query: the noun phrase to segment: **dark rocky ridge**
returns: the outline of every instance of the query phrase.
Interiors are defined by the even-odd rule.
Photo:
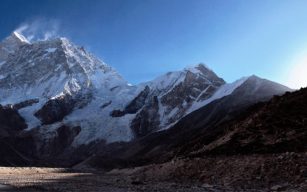
[[[32,105],[39,102],[39,99],[28,99],[30,100],[26,100],[16,104],[12,105],[12,107],[18,110]]]
[[[307,191],[307,127],[306,123],[307,113],[306,109],[307,105],[307,88],[292,93],[288,92],[281,96],[274,96],[269,102],[261,102],[249,107],[233,119],[208,129],[195,131],[193,137],[189,136],[190,139],[173,147],[168,149],[173,151],[174,155],[165,163],[160,163],[155,161],[146,166],[128,169],[123,169],[120,173],[132,173],[128,176],[139,178],[142,182],[150,180],[160,181],[173,180],[184,183],[191,182],[203,183],[211,188],[216,185],[220,185],[228,187],[225,191]],[[135,164],[146,164],[147,158]],[[142,153],[144,158],[149,153]],[[115,165],[109,162],[109,166]]]
[[[218,155],[250,154],[261,153],[272,153],[295,152],[305,152],[307,149],[307,113],[306,109],[307,105],[307,88],[289,94],[289,92],[282,96],[276,96],[268,102],[264,103],[260,103],[250,108],[246,113],[230,123],[226,123],[221,126],[223,133],[218,136],[215,140],[207,144],[200,142],[206,140],[205,138],[200,138],[196,141],[191,142],[186,148],[187,149],[191,147],[196,151],[189,153],[196,156],[205,154]]]
[[[92,96],[89,92],[84,94],[79,94],[73,95],[73,96],[68,94],[62,95],[53,99],[48,100],[43,106],[42,108],[37,111],[34,115],[41,120],[42,124],[50,124],[63,120],[65,116],[66,116],[72,112],[75,108],[81,108],[88,103]]]
[[[59,98],[52,99],[46,102],[42,108],[37,111],[34,115],[40,119],[43,125],[44,124],[51,124],[61,120],[67,115],[72,112],[76,103],[76,102],[71,95],[65,95],[58,97]]]

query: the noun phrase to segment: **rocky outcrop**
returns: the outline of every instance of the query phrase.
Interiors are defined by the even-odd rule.
[[[125,107],[124,113],[132,114],[135,113],[142,108],[145,104],[147,98],[150,92],[150,88],[147,86],[145,86],[144,90],[134,99]]]
[[[75,108],[81,108],[87,104],[92,98],[92,96],[90,93],[86,94],[87,93],[83,93],[81,94],[71,95],[67,94],[59,96],[55,98],[49,100],[44,104],[42,108],[37,111],[34,115],[41,120],[42,124],[50,124],[63,120],[65,116],[69,115]]]
[[[131,128],[133,131],[136,137],[141,137],[153,132],[159,130],[160,120],[159,113],[159,102],[157,97],[155,96],[149,101],[148,102],[146,106],[138,113],[131,123]]]
[[[28,99],[30,100],[26,100],[13,105],[11,106],[14,108],[18,110],[26,107],[32,106],[34,104],[39,103],[39,99]]]
[[[101,109],[108,107],[111,103],[112,105],[112,101],[109,101],[105,103],[100,106]]]
[[[64,95],[53,99],[49,100],[42,108],[35,113],[35,116],[39,118],[43,124],[51,124],[55,122],[60,121],[67,115],[72,112],[76,103],[76,101],[69,95]]]
[[[19,136],[22,131],[27,128],[27,126],[24,119],[21,117],[16,109],[9,107],[4,107],[0,105],[0,157],[1,155],[0,163],[2,166],[31,165],[34,163],[33,159],[26,155],[25,151],[29,151],[33,149],[33,142],[29,141],[30,140],[25,140]]]
[[[142,108],[145,104],[147,98],[150,92],[150,88],[147,86],[145,86],[144,90],[139,93],[124,109],[125,110],[116,110],[112,111],[111,116],[114,117],[119,117],[123,116],[127,114],[133,114],[135,113]]]
[[[80,127],[70,127],[66,125],[63,125],[59,127],[52,133],[53,136],[46,139],[45,138],[43,142],[38,142],[37,146],[38,146],[39,157],[40,161],[52,163],[53,162],[48,159],[55,159],[59,156],[64,155],[64,151],[68,150],[71,146],[72,143],[77,135],[80,133],[81,129]],[[38,136],[36,141],[40,141],[39,135],[35,135]],[[69,159],[68,155],[66,158]]]
[[[4,107],[0,105],[0,128],[1,134],[0,132],[0,137],[5,137],[14,136],[18,132],[23,130],[27,128],[27,126],[24,119],[21,117],[16,109],[8,107]]]

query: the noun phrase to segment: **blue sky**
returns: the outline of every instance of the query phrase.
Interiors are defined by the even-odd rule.
[[[307,85],[307,77],[303,72],[307,67],[307,0],[301,0],[164,0],[1,0],[0,11],[0,38],[2,39],[16,29],[26,25],[29,27],[23,33],[35,35],[34,39],[46,36],[66,36],[78,45],[83,45],[93,53],[115,68],[131,83],[136,83],[152,79],[168,71],[180,70],[186,66],[196,64],[201,62],[206,64],[227,81],[231,82],[241,77],[253,74],[282,83],[295,88]]]

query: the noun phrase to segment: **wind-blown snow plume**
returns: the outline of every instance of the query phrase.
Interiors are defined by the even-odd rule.
[[[51,38],[57,37],[59,33],[59,21],[57,20],[46,19],[40,18],[41,19],[36,19],[26,22],[22,23],[15,31],[19,33],[24,35],[29,41],[46,40],[50,39]]]

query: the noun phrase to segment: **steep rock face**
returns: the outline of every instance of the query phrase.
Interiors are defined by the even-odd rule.
[[[55,129],[55,134],[53,137],[49,137],[49,139],[44,139],[43,142],[39,142],[36,144],[38,152],[40,153],[39,158],[43,163],[45,159],[46,161],[44,162],[51,162],[47,160],[49,159],[47,158],[52,158],[62,154],[70,147],[76,136],[80,133],[81,129],[80,127],[70,127],[66,125],[58,125],[60,126]],[[39,134],[40,130],[39,132],[35,133],[36,137],[39,137],[34,140],[39,141],[41,138]]]
[[[27,126],[24,120],[18,113],[16,109],[9,107],[4,107],[0,105],[0,129],[1,133],[0,136],[3,137],[7,137],[13,135],[22,130],[27,128]]]
[[[143,107],[145,102],[146,102],[147,96],[148,96],[150,92],[150,88],[147,86],[145,86],[144,90],[141,91],[129,104],[125,107],[123,111],[119,110],[116,110],[112,111],[111,116],[116,117],[121,117],[127,114],[133,114],[135,113]]]
[[[145,105],[140,113],[138,113],[131,123],[131,127],[134,132],[135,136],[138,137],[144,136],[155,131],[159,130],[160,120],[159,107],[159,103],[158,98],[159,97],[155,96],[150,98]]]
[[[168,73],[150,82],[139,85],[144,87],[143,91],[122,110],[113,111],[111,115],[122,116],[126,114],[136,114],[130,124],[135,136],[143,136],[156,131],[168,128],[172,124],[182,118],[195,101],[202,101],[211,97],[216,91],[220,87],[225,84],[224,80],[220,78],[211,70],[202,64],[193,67],[187,68],[182,71]]]
[[[50,100],[46,103],[45,103],[43,107],[36,112],[35,113],[34,115],[40,119],[43,125],[44,124],[50,124],[63,120],[64,117],[70,113],[71,113],[74,108],[76,101],[73,100],[71,95],[64,95]]]
[[[62,95],[58,97],[51,99],[43,105],[43,107],[37,111],[34,115],[41,120],[42,124],[50,124],[63,120],[65,116],[66,116],[72,112],[75,108],[81,108],[86,105],[89,100],[91,99],[92,95],[91,93],[86,93],[88,94],[80,95],[80,94],[72,96],[73,95]]]
[[[33,147],[33,142],[24,142],[25,140],[20,139],[19,135],[23,130],[27,128],[25,121],[18,113],[18,111],[10,106],[4,106],[4,107],[0,105],[0,156],[1,154],[0,164],[3,166],[30,165],[34,162],[23,153],[27,150],[19,149],[19,142],[21,142],[22,146],[26,147],[29,152]]]

